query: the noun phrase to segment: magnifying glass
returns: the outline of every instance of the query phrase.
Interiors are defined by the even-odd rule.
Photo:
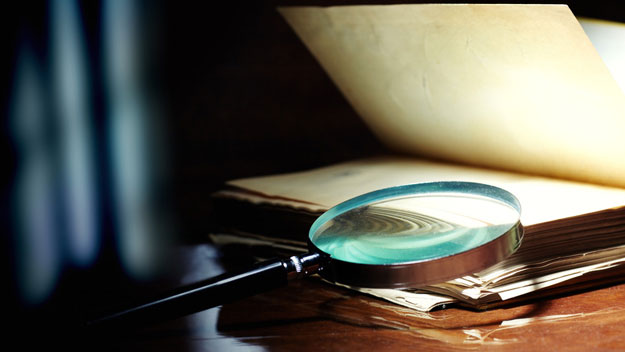
[[[523,230],[520,220],[521,205],[515,196],[500,188],[484,184],[467,182],[433,182],[392,187],[371,192],[344,202],[330,209],[319,217],[310,228],[308,242],[309,252],[286,259],[275,259],[263,262],[248,270],[236,274],[229,273],[189,286],[183,287],[158,299],[89,322],[89,326],[128,326],[178,317],[285,285],[290,280],[316,274],[331,282],[363,288],[400,288],[417,287],[446,281],[481,271],[508,257],[520,246]]]

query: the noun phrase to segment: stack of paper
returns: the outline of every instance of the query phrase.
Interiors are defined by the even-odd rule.
[[[414,290],[400,290],[356,289],[419,310],[428,310],[443,304],[460,303],[477,308],[485,308],[538,291],[571,284],[570,290],[581,287],[578,281],[598,283],[621,278],[625,272],[625,203],[625,189],[513,173],[404,157],[377,157],[338,164],[302,172],[229,181],[231,188],[215,194],[215,199],[234,200],[251,204],[256,208],[270,206],[278,210],[275,218],[263,218],[268,223],[285,221],[294,213],[309,214],[311,223],[317,214],[356,195],[395,185],[447,180],[456,180],[487,183],[508,190],[517,196],[522,205],[521,221],[526,229],[521,248],[510,257],[497,265],[476,274],[440,284]],[[213,241],[220,243],[242,243],[258,246],[268,246],[290,253],[306,251],[307,232],[280,234],[275,232],[248,234],[238,232],[237,235],[212,235]],[[242,213],[236,217],[246,223],[246,214]],[[236,228],[240,224],[229,224]]]

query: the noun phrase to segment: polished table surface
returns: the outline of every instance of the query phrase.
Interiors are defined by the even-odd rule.
[[[480,312],[457,308],[451,308],[422,313],[352,291],[330,285],[314,278],[291,282],[289,286],[170,321],[139,329],[122,338],[91,342],[95,344],[104,343],[115,350],[268,351],[336,351],[359,350],[387,351],[420,350],[463,350],[480,349],[514,351],[521,350],[625,350],[625,284],[613,285],[508,307]],[[217,251],[211,245],[201,244],[185,248],[186,272],[182,281],[192,282],[214,274]]]

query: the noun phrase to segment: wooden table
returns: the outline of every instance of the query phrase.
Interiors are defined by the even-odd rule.
[[[273,351],[346,351],[463,350],[482,349],[508,351],[529,350],[625,350],[625,283],[505,308],[481,312],[452,308],[422,313],[355,292],[324,283],[314,278],[293,282],[286,287],[167,322],[144,328],[120,340],[90,341],[94,345],[105,343],[114,350]],[[196,245],[184,249],[188,265],[185,280],[191,281],[214,275],[217,251],[209,245]]]

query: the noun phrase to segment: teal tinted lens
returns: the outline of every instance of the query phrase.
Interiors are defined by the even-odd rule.
[[[520,208],[517,200],[506,192],[492,187],[478,184],[454,182],[441,182],[441,183],[404,186],[373,192],[346,202],[330,210],[316,221],[311,228],[310,239],[315,246],[335,259],[360,264],[394,264],[415,262],[451,256],[483,245],[507,232],[519,222]]]

